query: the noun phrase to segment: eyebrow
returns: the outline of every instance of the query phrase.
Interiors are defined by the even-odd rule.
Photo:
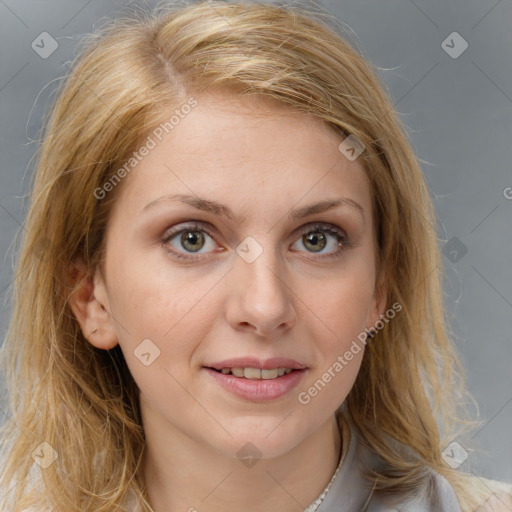
[[[197,209],[215,214],[215,215],[222,216],[241,224],[245,222],[248,216],[238,216],[227,206],[214,201],[194,196],[183,194],[176,194],[172,195],[164,195],[148,203],[143,209],[144,211],[163,201],[167,202],[178,201],[182,203],[187,204]],[[341,198],[331,199],[322,201],[299,208],[291,211],[288,215],[291,220],[300,219],[315,214],[321,213],[334,208],[345,205],[351,207],[359,212],[365,222],[365,216],[364,209],[360,204],[349,198],[343,197]]]

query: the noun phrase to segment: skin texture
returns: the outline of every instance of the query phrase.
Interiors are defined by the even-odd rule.
[[[97,348],[108,349],[119,344],[140,391],[140,402],[147,442],[144,467],[149,495],[155,511],[180,510],[219,511],[297,511],[316,499],[337,467],[342,443],[333,414],[352,388],[365,350],[361,350],[306,406],[298,402],[298,394],[320,379],[365,328],[373,326],[385,309],[383,286],[377,289],[370,189],[360,160],[348,161],[337,148],[343,138],[310,114],[297,115],[262,97],[236,97],[218,93],[198,97],[198,105],[144,158],[124,181],[107,226],[105,263],[72,299],[71,305],[87,339]],[[291,357],[308,367],[298,387],[279,400],[263,403],[241,399],[220,387],[202,365],[237,356]],[[229,206],[236,215],[246,217],[242,223],[177,202],[162,200],[143,208],[163,195],[179,193],[207,198]],[[289,211],[317,202],[340,197],[349,198],[363,207],[364,216],[348,204],[292,221]],[[210,227],[202,242],[192,242],[198,253],[180,243],[181,232],[170,241],[162,242],[172,227],[186,229],[193,220]],[[264,251],[250,264],[237,254],[236,247],[250,235]],[[161,353],[148,367],[133,353],[143,339],[150,339]],[[348,243],[337,258],[337,237],[306,226],[316,223],[338,226]],[[262,457],[251,468],[241,462],[236,453],[250,441]],[[318,252],[301,235],[310,232],[324,234],[327,245]],[[171,249],[191,258],[178,261]],[[75,266],[84,270],[80,259]]]

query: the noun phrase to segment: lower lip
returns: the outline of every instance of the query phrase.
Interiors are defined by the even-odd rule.
[[[237,377],[230,374],[226,375],[209,368],[204,368],[223,388],[244,399],[256,402],[266,402],[282,398],[298,385],[306,370],[305,369],[295,370],[288,374],[274,379],[248,379],[244,377]]]

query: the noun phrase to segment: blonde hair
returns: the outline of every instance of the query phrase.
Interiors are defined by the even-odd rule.
[[[386,469],[374,476],[379,491],[416,493],[429,467],[446,477],[455,489],[464,511],[473,510],[478,503],[470,491],[465,475],[448,467],[440,453],[457,426],[461,432],[471,423],[459,415],[459,408],[469,396],[465,390],[464,377],[444,315],[441,281],[443,269],[437,242],[434,210],[422,172],[388,94],[370,64],[340,36],[330,17],[297,7],[211,1],[154,11],[150,15],[120,18],[86,39],[68,77],[60,88],[39,149],[29,211],[15,279],[13,315],[5,342],[2,361],[10,400],[10,418],[2,430],[2,445],[6,453],[6,463],[0,481],[4,502],[2,510],[21,510],[30,506],[70,511],[121,511],[129,492],[134,492],[145,510],[149,510],[141,467],[145,441],[138,403],[138,390],[118,346],[108,351],[96,349],[85,339],[67,302],[74,285],[69,273],[74,256],[81,254],[91,271],[104,261],[104,234],[109,212],[122,183],[98,201],[93,191],[107,183],[149,132],[190,97],[214,87],[243,95],[260,94],[323,120],[339,134],[355,136],[366,148],[360,156],[371,186],[379,272],[386,278],[388,304],[399,302],[403,310],[368,344],[357,380],[346,401],[346,408],[372,450],[386,462]],[[59,458],[40,473],[31,454],[44,441],[54,448]],[[405,459],[390,448],[389,436],[414,449],[418,458]]]

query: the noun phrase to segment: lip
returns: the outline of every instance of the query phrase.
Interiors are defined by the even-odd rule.
[[[249,401],[258,402],[268,402],[282,398],[292,391],[299,383],[302,379],[306,371],[306,368],[297,369],[286,375],[272,379],[248,379],[244,377],[237,377],[233,375],[226,375],[208,367],[202,368],[222,387],[237,396]],[[253,368],[258,366],[249,366]],[[290,366],[281,366],[286,367],[290,368]]]
[[[278,357],[262,360],[252,357],[244,357],[240,358],[234,358],[205,365],[206,368],[213,368],[220,371],[223,368],[256,368],[263,369],[286,368],[297,370],[306,369],[306,366],[293,359]]]

